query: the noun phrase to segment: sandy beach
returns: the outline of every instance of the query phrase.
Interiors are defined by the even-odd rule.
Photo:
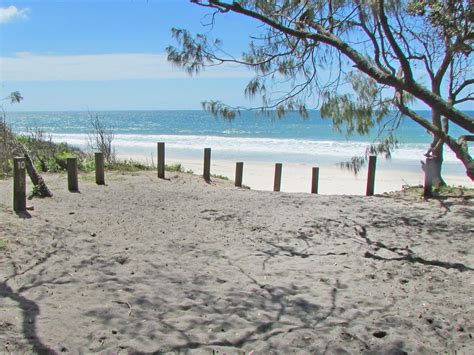
[[[319,185],[318,193],[325,195],[365,195],[367,180],[367,167],[362,168],[358,175],[345,169],[341,169],[337,164],[320,166]],[[390,161],[384,161],[378,163],[376,172],[375,193],[381,193],[399,191],[405,186],[411,186],[424,185],[424,174],[421,168],[417,171],[409,169],[398,169],[391,166]],[[303,163],[283,163],[281,191],[288,192],[307,193],[311,192],[311,185],[312,165]],[[249,187],[253,190],[272,191],[275,167],[275,162],[244,161],[243,184]],[[233,181],[235,177],[235,161],[211,158],[211,174],[223,176]],[[171,155],[166,157],[166,164],[181,164],[185,170],[191,170],[198,175],[203,173],[203,159],[185,158]],[[448,185],[455,186],[465,186],[474,189],[474,183],[465,175],[442,174]],[[148,164],[152,164],[152,156],[134,155],[123,154],[118,157],[124,159],[134,159]],[[153,162],[156,167],[156,153]]]
[[[65,175],[45,175],[54,198],[27,201],[33,209],[22,219],[11,211],[12,180],[0,181],[0,239],[6,242],[0,250],[0,353],[103,353],[290,354],[355,353],[376,354],[453,353],[470,354],[474,353],[473,258],[474,205],[472,195],[425,201],[419,197],[400,194],[369,197],[278,193],[234,188],[232,183],[215,179],[208,185],[200,177],[181,173],[167,173],[167,180],[158,180],[154,172],[123,174],[107,173],[107,186],[96,186],[90,174],[80,176],[80,193],[68,193]]]

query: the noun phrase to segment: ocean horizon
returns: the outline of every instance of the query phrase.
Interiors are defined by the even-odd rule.
[[[376,138],[377,130],[373,129],[368,136],[353,135],[349,137],[333,129],[331,119],[322,119],[317,111],[310,111],[308,120],[293,112],[281,119],[275,117],[245,112],[230,122],[214,118],[207,112],[200,110],[162,110],[156,111],[137,110],[133,111],[64,111],[6,112],[7,123],[16,133],[25,134],[38,128],[51,135],[53,141],[66,143],[87,150],[87,138],[91,131],[90,117],[97,115],[114,131],[113,144],[118,155],[124,157],[141,157],[147,160],[156,159],[156,142],[166,142],[167,156],[177,159],[192,159],[201,158],[203,149],[208,147],[212,148],[213,159],[240,161],[257,161],[311,164],[320,166],[337,164],[349,160],[352,156],[364,154],[366,147]],[[400,170],[418,170],[431,141],[431,136],[419,125],[405,117],[395,134],[401,145],[393,152],[391,160],[379,159],[379,164],[385,167]],[[465,175],[464,167],[450,150],[445,148],[444,172],[454,175]],[[459,127],[450,127],[455,136],[465,133]],[[425,117],[429,119],[430,111],[417,111]]]

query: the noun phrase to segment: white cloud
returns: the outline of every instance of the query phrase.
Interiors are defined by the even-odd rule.
[[[20,9],[14,6],[10,6],[8,7],[0,7],[0,24],[5,23],[7,23],[15,20],[18,19],[24,20],[28,18],[27,13],[28,15],[29,9],[27,8]]]
[[[23,81],[98,81],[121,80],[165,79],[190,78],[185,72],[168,63],[164,54],[152,54],[130,53],[82,55],[39,55],[28,53],[18,53],[13,57],[0,57],[0,80]],[[202,78],[248,78],[254,76],[251,72],[240,66],[222,65],[206,69],[197,77]]]

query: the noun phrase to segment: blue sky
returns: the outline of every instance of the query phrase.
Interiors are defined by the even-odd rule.
[[[191,77],[166,62],[165,48],[170,45],[176,45],[169,32],[172,27],[185,28],[194,33],[209,33],[210,10],[192,4],[187,0],[40,0],[20,1],[0,0],[0,93],[3,98],[13,91],[20,91],[24,98],[23,103],[5,108],[12,111],[89,110],[145,110],[200,109],[203,100],[215,99],[234,105],[251,105],[242,93],[253,73],[244,68],[235,66],[215,67],[196,77]],[[250,35],[259,33],[258,23],[241,16],[229,14],[218,15],[211,35],[223,40],[224,46],[228,52],[238,55],[246,50]],[[464,109],[473,109],[465,104]],[[414,108],[426,108],[419,105]]]
[[[208,70],[196,78],[192,78],[166,62],[165,48],[174,42],[170,34],[171,27],[187,28],[193,32],[207,32],[210,28],[202,25],[209,22],[209,10],[190,4],[188,0],[99,0],[56,1],[52,0],[22,1],[2,1],[0,5],[2,11],[0,19],[1,55],[0,89],[3,97],[12,91],[20,91],[25,98],[21,104],[7,107],[8,110],[28,111],[33,110],[64,110],[199,109],[201,101],[215,98],[236,104],[247,104],[242,92],[252,73],[240,67],[225,67]],[[241,53],[245,48],[249,37],[238,35],[255,33],[257,25],[250,20],[231,15],[219,16],[212,33],[224,40],[225,48],[234,53]]]

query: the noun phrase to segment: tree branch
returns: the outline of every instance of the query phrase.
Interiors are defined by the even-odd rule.
[[[441,114],[447,117],[454,123],[465,129],[471,133],[474,133],[474,120],[466,114],[454,108],[447,102],[443,98],[417,83],[406,79],[412,79],[412,73],[406,58],[394,39],[393,35],[388,26],[388,21],[383,10],[383,0],[379,0],[379,4],[382,19],[381,24],[388,39],[404,67],[409,66],[404,69],[406,76],[404,81],[379,69],[364,56],[339,37],[329,32],[322,26],[314,23],[316,33],[299,30],[294,28],[290,28],[270,18],[255,11],[245,8],[237,2],[228,3],[218,0],[208,0],[208,7],[220,8],[244,15],[258,20],[272,28],[300,39],[312,39],[315,43],[322,42],[334,48],[342,53],[355,64],[357,68],[381,84],[385,84],[398,90],[402,90],[407,92],[426,103]],[[201,4],[203,7],[207,4]],[[195,2],[199,0],[192,0]]]
[[[409,63],[403,52],[399,46],[392,33],[388,24],[388,20],[385,13],[384,8],[384,0],[379,0],[379,6],[378,6],[380,21],[382,28],[387,38],[399,61],[401,65],[403,71],[405,75],[404,75],[406,82],[413,82],[413,74]]]
[[[474,94],[467,96],[463,98],[454,100],[453,103],[453,105],[459,104],[465,102],[470,101],[474,101]]]
[[[466,80],[460,85],[458,87],[452,94],[452,95],[454,98],[464,89],[468,86],[472,84],[474,84],[474,79],[470,79]]]
[[[404,104],[403,99],[403,93],[398,92],[395,102],[400,111],[405,115],[409,117],[426,129],[435,135],[441,140],[447,144],[450,148],[456,155],[458,159],[462,162],[466,169],[466,173],[474,182],[474,162],[468,151],[467,145],[462,143],[464,141],[459,142],[449,135],[442,130],[438,128],[422,117],[415,112],[410,109]]]

